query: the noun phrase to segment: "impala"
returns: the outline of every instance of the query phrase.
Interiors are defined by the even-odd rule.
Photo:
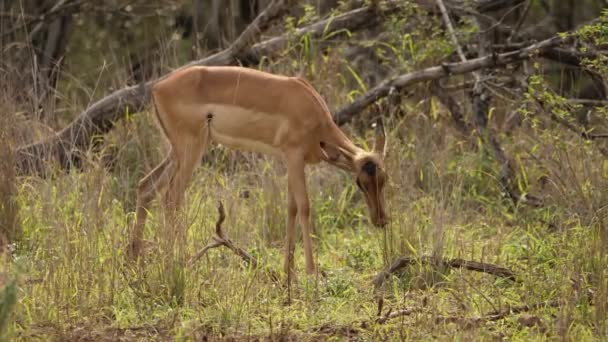
[[[336,125],[325,102],[309,83],[299,77],[287,77],[241,67],[192,67],[176,72],[153,86],[152,95],[158,123],[171,148],[166,158],[139,182],[135,223],[133,228],[127,253],[134,260],[141,254],[143,230],[149,205],[159,189],[165,189],[165,207],[177,210],[183,202],[184,193],[195,169],[212,142],[239,149],[264,153],[281,158],[286,163],[288,182],[288,207],[284,269],[287,274],[294,273],[295,226],[297,217],[302,230],[307,274],[315,273],[311,235],[310,207],[305,176],[305,166],[323,161],[354,174],[356,184],[364,194],[372,223],[377,226],[384,226],[388,221],[384,205],[383,191],[387,176],[384,164],[387,140],[380,120],[378,125],[373,151],[366,151],[356,146]]]

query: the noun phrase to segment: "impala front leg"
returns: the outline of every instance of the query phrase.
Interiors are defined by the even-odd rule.
[[[297,209],[297,215],[302,229],[306,269],[308,274],[314,274],[316,270],[313,255],[313,248],[311,236],[310,207],[309,200],[307,192],[305,174],[305,164],[303,154],[299,152],[294,152],[288,153],[288,182],[293,194]]]

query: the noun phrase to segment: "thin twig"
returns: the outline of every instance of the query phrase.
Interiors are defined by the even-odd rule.
[[[439,7],[445,24],[447,28],[451,38],[453,44],[462,62],[467,60],[460,45],[457,38],[448,13],[446,8],[442,0],[436,0],[437,4]]]
[[[521,15],[507,40],[507,44],[511,42],[514,37],[516,36],[524,21],[527,15],[532,3],[532,0],[528,0],[522,14]]]

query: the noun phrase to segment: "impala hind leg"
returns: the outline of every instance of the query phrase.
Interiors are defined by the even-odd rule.
[[[178,241],[180,247],[185,244],[185,230],[180,227],[181,225],[178,219],[178,214],[183,204],[187,187],[190,182],[195,169],[201,162],[202,158],[208,147],[208,140],[205,133],[195,137],[189,138],[187,142],[183,142],[180,146],[174,146],[175,150],[175,158],[176,166],[173,170],[164,199],[164,204],[166,212],[166,221],[171,245]]]
[[[127,255],[129,259],[135,260],[139,257],[142,248],[143,232],[148,213],[148,207],[158,192],[159,192],[168,185],[169,178],[175,165],[172,151],[170,151],[166,158],[160,163],[149,173],[139,181],[137,189],[136,220],[132,230],[130,240],[127,249]]]

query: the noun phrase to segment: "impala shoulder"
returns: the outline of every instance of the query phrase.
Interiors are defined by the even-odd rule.
[[[293,76],[295,77],[291,77],[294,81],[298,83],[300,88],[303,93],[307,95],[306,97],[312,100],[308,103],[319,111],[325,113],[322,115],[329,115],[331,116],[329,108],[326,102],[319,92],[305,79],[298,76]]]

